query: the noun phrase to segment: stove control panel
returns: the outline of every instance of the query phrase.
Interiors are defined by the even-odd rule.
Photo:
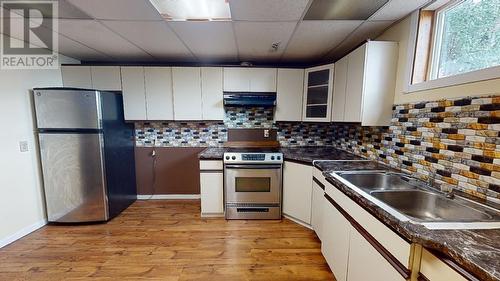
[[[241,157],[243,161],[265,161],[265,154],[255,153],[247,153],[245,154],[241,154]]]
[[[282,153],[246,153],[226,152],[223,159],[225,163],[243,163],[266,164],[279,164],[283,163],[283,157]]]

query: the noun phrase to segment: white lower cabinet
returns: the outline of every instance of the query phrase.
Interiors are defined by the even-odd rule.
[[[311,225],[316,234],[321,241],[322,239],[323,233],[323,216],[325,201],[323,188],[317,183],[313,180],[312,186],[311,220]]]
[[[325,202],[324,201],[323,226],[323,237],[321,246],[321,250],[337,281],[347,281],[347,275],[349,256],[350,228],[351,228],[350,224],[334,206],[324,198]]]
[[[437,257],[430,252],[423,248],[422,253],[420,267],[420,276],[426,278],[422,280],[439,281],[466,281],[466,279],[456,271],[442,261]]]
[[[337,280],[342,281],[362,281],[366,280],[381,281],[402,281],[410,278],[409,264],[413,256],[411,252],[411,244],[404,240],[342,192],[328,182],[325,185],[325,196],[322,218],[322,252]]]
[[[203,170],[200,174],[200,180],[201,202],[201,211],[202,215],[219,215],[223,214],[223,172],[203,172]]]
[[[201,204],[201,213],[202,217],[215,217],[224,215],[223,188],[223,166],[222,161],[202,160],[200,163],[200,182]]]
[[[350,232],[349,249],[349,257],[347,281],[364,281],[368,280],[375,281],[405,281],[406,279],[397,271],[356,229],[351,226]]]
[[[312,187],[312,168],[311,166],[285,161],[283,171],[283,213],[306,224],[310,225],[311,221],[311,209]]]

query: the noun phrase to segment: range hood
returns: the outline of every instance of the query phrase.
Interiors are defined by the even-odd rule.
[[[229,92],[225,91],[223,96],[224,100],[224,106],[241,106],[245,107],[246,106],[251,107],[249,106],[260,107],[274,107],[276,104],[276,92]]]

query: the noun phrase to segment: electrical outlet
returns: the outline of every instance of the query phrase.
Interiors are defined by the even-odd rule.
[[[269,129],[264,129],[264,136],[265,138],[269,138]]]
[[[20,140],[19,145],[20,152],[28,152],[29,150],[29,148],[28,141],[21,141]]]

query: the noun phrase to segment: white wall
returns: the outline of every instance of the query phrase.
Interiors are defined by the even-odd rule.
[[[38,157],[35,129],[29,90],[36,87],[62,86],[61,70],[0,70],[0,210],[0,247],[44,224],[46,218],[44,206],[40,167]],[[19,141],[29,141],[29,151],[22,153],[19,148]],[[74,62],[76,61],[63,57],[62,60]]]
[[[420,101],[425,101],[468,96],[490,95],[499,93],[500,85],[500,79],[495,79],[469,83],[453,86],[408,93],[403,92],[405,80],[404,77],[409,62],[407,53],[411,28],[411,24],[410,15],[408,17],[390,28],[380,35],[376,40],[380,40],[395,41],[399,42],[399,48],[398,67],[394,103],[397,104]]]

